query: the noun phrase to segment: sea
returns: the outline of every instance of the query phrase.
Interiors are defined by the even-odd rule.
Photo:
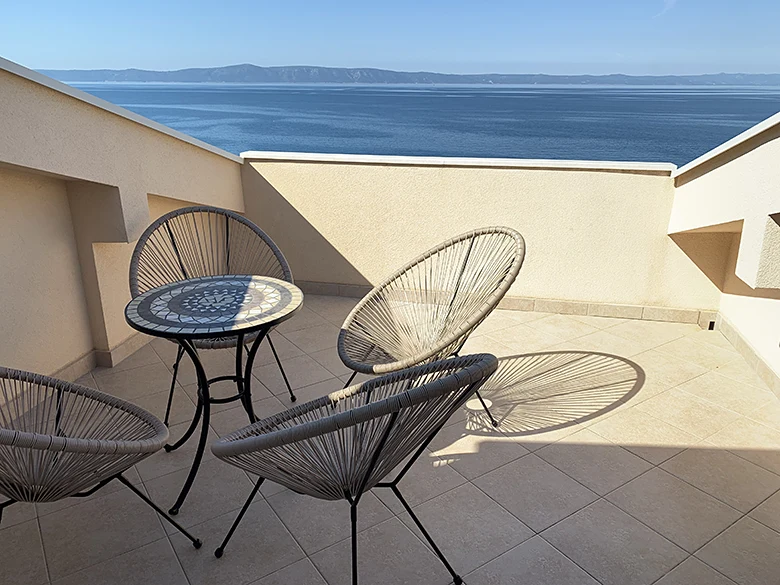
[[[780,87],[714,86],[408,85],[105,83],[70,83],[80,89],[232,153],[251,150],[394,155],[669,162],[683,165],[780,110]]]

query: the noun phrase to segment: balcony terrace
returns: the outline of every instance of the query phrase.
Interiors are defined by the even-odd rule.
[[[472,335],[462,353],[488,352],[500,357],[499,370],[483,392],[502,425],[488,425],[477,402],[451,419],[401,485],[415,510],[468,585],[506,584],[559,585],[767,585],[780,582],[780,261],[780,174],[775,163],[780,142],[780,117],[770,120],[680,170],[665,164],[347,156],[258,153],[231,155],[0,59],[0,331],[0,365],[56,375],[130,401],[161,417],[165,409],[176,345],[135,333],[124,323],[129,259],[135,242],[149,223],[167,211],[197,203],[240,211],[269,234],[284,252],[305,295],[304,309],[271,334],[300,402],[341,389],[349,374],[335,351],[340,325],[359,297],[387,274],[427,248],[468,229],[495,223],[522,231],[528,246],[526,263],[501,306]],[[249,475],[217,460],[209,452],[179,521],[205,542],[199,551],[121,486],[107,487],[87,498],[10,506],[0,524],[0,584],[346,584],[350,577],[348,504],[313,500],[270,482],[264,485],[222,559],[212,554],[255,483]],[[359,531],[361,583],[447,583],[451,581],[398,503],[379,490],[366,495]],[[194,442],[173,453],[160,452],[132,468],[129,478],[153,499],[168,506],[181,488],[193,455]],[[264,345],[255,364],[254,409],[261,418],[291,406],[270,351]],[[185,430],[195,408],[195,374],[189,363],[180,371],[170,427],[174,439]],[[236,402],[215,407],[210,424],[214,440],[248,423]],[[231,349],[202,355],[210,376],[228,373],[235,365]]]

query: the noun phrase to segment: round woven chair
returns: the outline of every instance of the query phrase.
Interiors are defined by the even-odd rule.
[[[470,334],[496,307],[517,277],[525,256],[525,242],[517,231],[504,227],[490,227],[469,232],[447,241],[426,252],[396,272],[366,295],[355,307],[342,325],[338,341],[338,353],[344,364],[354,371],[347,386],[358,372],[371,375],[380,375],[418,364],[457,355]],[[477,392],[477,394],[494,426],[498,424]]]
[[[460,408],[497,368],[497,359],[488,353],[434,362],[390,374],[356,385],[259,421],[222,438],[212,445],[212,451],[218,458],[260,477],[215,555],[219,558],[265,478],[270,479],[299,493],[326,500],[346,500],[350,503],[352,534],[352,582],[357,585],[357,507],[363,493],[375,487],[391,488],[457,584],[462,582],[398,490],[398,484],[436,434],[456,410]],[[404,466],[390,482],[382,481],[406,460]]]
[[[4,508],[18,502],[53,502],[69,497],[82,497],[90,495],[114,479],[119,480],[184,534],[199,548],[200,542],[185,531],[125,478],[122,474],[134,465],[161,449],[168,437],[168,431],[164,424],[148,412],[132,404],[93,389],[37,374],[0,367],[0,493],[8,499],[0,504],[0,520]]]
[[[244,275],[268,276],[293,283],[293,276],[285,257],[269,236],[253,223],[242,216],[229,210],[207,206],[196,206],[179,209],[162,216],[150,225],[138,240],[131,260],[129,274],[130,291],[133,298],[153,288],[186,279],[205,276]],[[235,336],[194,340],[195,347],[202,350],[235,348],[239,339]],[[173,369],[172,381],[164,421],[168,424],[179,364],[185,352],[179,345]],[[296,399],[270,336],[266,335],[267,339],[281,372],[292,401]],[[245,346],[251,344],[257,337],[256,333],[244,337]]]

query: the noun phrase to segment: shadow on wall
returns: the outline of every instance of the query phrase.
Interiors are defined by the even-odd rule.
[[[372,285],[369,281],[313,226],[250,164],[245,163],[242,168],[242,179],[245,196],[245,215],[267,233],[284,253],[291,267],[294,277],[301,273],[308,274],[307,266],[328,266],[329,278],[327,282],[354,285]],[[353,219],[344,217],[345,223]],[[312,197],[317,197],[318,193],[311,193]]]
[[[764,288],[752,288],[739,278],[736,274],[736,264],[741,238],[741,222],[735,222],[736,225],[724,224],[724,228],[730,231],[695,232],[671,234],[671,238],[721,292],[733,295],[771,299],[780,299],[780,290]]]
[[[501,358],[496,372],[485,384],[480,391],[484,399],[489,401],[491,413],[500,423],[500,431],[507,436],[525,436],[562,429],[591,420],[628,402],[644,384],[645,374],[641,367],[626,358],[604,353],[576,351],[556,351],[517,355]],[[470,432],[484,431],[491,435],[493,429],[478,401],[474,399],[467,404],[469,414],[467,425]]]

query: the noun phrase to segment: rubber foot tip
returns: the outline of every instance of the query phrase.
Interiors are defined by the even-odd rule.
[[[193,541],[193,545],[195,549],[200,549],[202,546],[202,541],[199,539],[197,539],[194,543]]]
[[[179,509],[177,508],[172,508],[170,509],[169,510],[169,514],[173,516],[174,516],[178,515],[179,511]]]
[[[171,445],[166,444],[165,446],[164,444],[164,451],[168,453],[172,451],[172,449]]]
[[[222,548],[217,548],[214,553],[214,554],[216,558],[220,558],[223,556],[223,552],[224,552]]]
[[[492,426],[497,428],[499,425],[498,421],[494,421],[496,420],[492,421]]]
[[[297,401],[297,397],[293,395],[291,395],[291,402],[295,402]]]

